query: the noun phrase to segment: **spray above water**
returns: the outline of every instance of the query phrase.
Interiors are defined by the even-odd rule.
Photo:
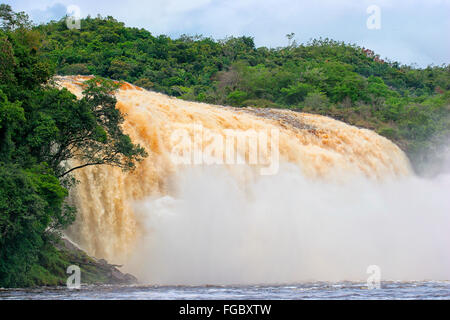
[[[448,195],[450,180],[448,176],[440,176],[432,180],[424,180],[413,175],[406,157],[396,145],[371,131],[357,128],[326,117],[281,110],[253,109],[237,109],[183,101],[125,84],[117,93],[117,107],[126,115],[123,129],[134,141],[147,149],[149,157],[139,164],[134,172],[123,173],[120,169],[106,166],[84,168],[76,173],[81,183],[71,196],[79,211],[77,221],[67,233],[92,255],[123,264],[126,271],[133,273],[143,282],[157,284],[220,284],[287,283],[315,280],[359,280],[367,278],[366,270],[368,265],[379,265],[383,279],[450,279],[449,232],[450,201]],[[204,151],[211,147],[213,136],[225,141],[229,130],[248,132],[278,132],[279,168],[273,175],[261,175],[261,166],[250,164],[251,150],[242,145],[235,150],[237,159],[246,159],[243,165],[220,160],[223,153],[213,153],[217,161],[194,163],[174,161],[173,149],[189,154],[194,147]],[[79,96],[82,90],[80,84],[86,77],[60,77],[57,82]],[[267,164],[275,145],[268,145],[267,152],[262,152],[263,163]],[[197,142],[194,124],[200,125],[206,133]],[[184,138],[174,139],[174,132],[185,132]]]
[[[139,221],[144,224],[148,232],[139,244],[136,256],[131,265],[139,278],[149,283],[172,284],[233,284],[288,283],[317,280],[337,281],[342,280],[363,280],[367,278],[366,270],[369,265],[379,265],[383,279],[405,280],[426,279],[449,279],[450,262],[448,250],[450,239],[448,232],[450,203],[445,194],[450,186],[450,180],[444,180],[440,183],[411,178],[381,183],[358,177],[344,184],[309,180],[294,166],[284,166],[276,176],[263,177],[243,190],[240,184],[230,179],[222,168],[189,169],[179,175],[176,196],[150,199],[137,203],[135,211]]]

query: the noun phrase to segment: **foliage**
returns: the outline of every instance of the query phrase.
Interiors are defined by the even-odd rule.
[[[42,55],[43,34],[33,28],[25,13],[14,13],[8,5],[0,5],[0,193],[0,287],[28,286],[60,283],[65,259],[53,245],[58,242],[59,232],[75,221],[75,208],[68,206],[65,200],[73,179],[70,174],[74,170],[90,165],[108,164],[131,170],[135,163],[147,155],[144,149],[132,143],[130,138],[121,131],[123,116],[115,107],[116,101],[113,94],[118,85],[109,80],[95,78],[85,83],[84,97],[78,100],[70,91],[57,89],[50,80],[54,73],[50,61]],[[68,159],[77,159],[78,166],[68,166]]]

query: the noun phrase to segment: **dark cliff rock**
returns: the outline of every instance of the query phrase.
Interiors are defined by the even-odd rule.
[[[133,275],[121,272],[119,269],[121,266],[108,263],[105,259],[97,259],[88,255],[70,241],[68,239],[62,238],[60,243],[57,245],[57,249],[64,255],[68,265],[77,265],[81,271],[81,283],[86,284],[136,284],[138,281]]]

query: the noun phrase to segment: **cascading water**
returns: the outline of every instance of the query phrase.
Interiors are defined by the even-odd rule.
[[[108,166],[87,167],[76,172],[76,178],[81,182],[70,196],[78,208],[77,222],[66,232],[91,255],[119,263],[145,283],[170,284],[234,284],[295,282],[313,280],[365,280],[368,265],[378,265],[385,279],[450,279],[449,231],[450,219],[449,177],[443,175],[429,181],[414,176],[404,153],[390,141],[369,130],[360,129],[326,117],[283,110],[251,109],[238,109],[184,101],[126,84],[117,92],[117,108],[125,114],[124,131],[137,143],[146,148],[149,155],[132,173]],[[196,149],[204,152],[212,145],[213,137],[225,140],[229,130],[247,132],[266,133],[269,141],[276,129],[279,166],[274,174],[261,175],[261,166],[249,165],[250,151],[244,144],[236,148],[237,158],[248,160],[243,164],[198,163],[180,164],[174,161],[173,150],[177,148],[183,153]],[[81,97],[81,84],[87,77],[58,77],[57,83]],[[269,144],[266,151],[259,154],[267,164],[275,146]],[[187,132],[184,138],[174,139],[174,132]],[[224,155],[219,153],[211,156],[217,160]]]

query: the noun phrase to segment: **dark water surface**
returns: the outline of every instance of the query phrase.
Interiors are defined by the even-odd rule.
[[[5,299],[72,299],[76,300],[95,299],[105,299],[109,300],[120,299],[149,299],[153,300],[162,299],[263,299],[378,299],[450,299],[450,281],[426,281],[404,282],[381,282],[381,288],[368,290],[365,282],[340,282],[336,283],[324,282],[315,282],[287,285],[235,286],[147,286],[140,285],[126,286],[91,285],[83,286],[79,289],[69,289],[65,287],[43,287],[31,289],[0,289],[0,300]]]

